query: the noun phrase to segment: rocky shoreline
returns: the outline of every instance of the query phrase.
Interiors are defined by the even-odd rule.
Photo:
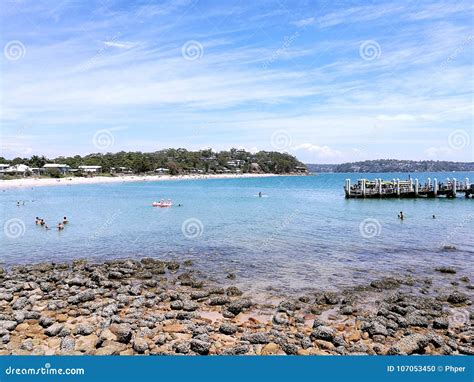
[[[212,283],[200,276],[189,261],[181,263],[145,258],[140,261],[127,259],[95,263],[80,260],[64,264],[45,263],[0,269],[0,354],[39,355],[67,354],[112,355],[148,354],[153,355],[332,355],[474,354],[471,300],[473,287],[467,276],[458,276],[452,268],[437,268],[439,277],[450,277],[452,287],[441,291],[430,291],[432,280],[428,278],[392,277],[374,281],[369,285],[338,292],[317,292],[286,298],[271,295],[265,303],[258,303],[235,286]]]

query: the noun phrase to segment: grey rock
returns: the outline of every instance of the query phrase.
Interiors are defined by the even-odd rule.
[[[183,309],[184,304],[183,303],[181,300],[175,300],[170,303],[170,308],[174,310],[179,310]]]
[[[144,353],[147,349],[148,351],[148,345],[147,341],[143,338],[138,337],[138,338],[135,339],[133,345],[133,349],[138,353]]]
[[[314,340],[320,340],[331,341],[334,339],[335,333],[334,329],[331,328],[326,326],[318,326],[311,334],[311,339]]]
[[[247,299],[243,299],[232,302],[227,308],[227,310],[231,312],[232,314],[236,315],[243,311],[244,310],[249,308],[253,305],[252,304],[251,300]]]
[[[92,334],[95,330],[93,326],[89,324],[79,324],[76,330],[76,334],[86,336]]]
[[[199,307],[199,305],[192,301],[186,300],[183,302],[183,306],[182,309],[189,312],[194,311],[196,311]]]
[[[421,334],[415,333],[402,338],[393,346],[389,349],[388,354],[391,355],[408,354],[408,355],[421,352],[426,346],[429,342],[429,337]]]
[[[129,343],[132,337],[132,331],[130,325],[126,324],[112,324],[109,328],[112,333],[116,335],[118,341],[122,343]]]
[[[41,316],[39,320],[39,325],[43,327],[44,328],[46,328],[50,326],[54,323],[54,320],[51,318],[47,316]]]
[[[12,309],[16,310],[20,310],[24,309],[30,304],[28,299],[25,297],[19,297],[14,301],[12,305]]]
[[[89,301],[93,301],[95,298],[95,293],[91,290],[87,290],[85,291],[79,292],[77,295],[69,297],[67,301],[71,304],[76,304],[83,303]]]
[[[11,320],[1,320],[0,323],[0,329],[3,329],[9,331],[13,331],[16,327],[19,324],[15,321]]]
[[[242,336],[242,340],[248,341],[252,344],[266,344],[270,342],[270,339],[268,334],[263,332],[257,332],[259,333],[255,333],[247,334]]]
[[[236,333],[238,329],[237,326],[233,325],[229,323],[224,323],[219,327],[219,331],[224,334],[229,335],[235,334]]]
[[[435,271],[437,271],[441,273],[455,274],[456,273],[456,269],[452,267],[441,266],[443,267],[439,267],[435,268]]]
[[[190,342],[190,346],[191,350],[199,354],[204,355],[208,354],[212,343],[206,342],[198,339],[194,339]]]
[[[44,330],[45,334],[52,337],[53,336],[57,336],[61,331],[64,327],[64,325],[59,323],[54,323],[46,329]]]
[[[244,293],[241,290],[234,286],[233,286],[226,288],[226,294],[229,296],[240,296]]]
[[[33,351],[33,343],[31,339],[27,339],[23,341],[22,342],[20,346],[21,351],[22,350],[29,351],[29,352]]]
[[[273,323],[277,325],[288,325],[289,321],[287,314],[281,312],[277,312],[273,317]]]
[[[209,299],[209,305],[214,306],[224,305],[230,302],[230,301],[226,296],[220,295],[219,296],[215,296]]]
[[[7,302],[11,302],[13,299],[13,294],[11,293],[6,292],[2,292],[1,294],[0,292],[0,301],[2,301],[2,300]]]
[[[183,354],[188,354],[190,351],[190,346],[188,343],[182,342],[177,343],[173,344],[173,348],[176,353]]]
[[[436,318],[433,322],[433,328],[436,329],[448,329],[449,325],[449,322],[447,318],[443,317],[438,317],[440,318]]]
[[[456,291],[451,294],[448,297],[447,301],[450,303],[455,305],[464,304],[469,302],[469,298],[466,294]]]
[[[417,312],[413,313],[411,313],[406,317],[406,321],[407,325],[411,326],[424,327],[428,327],[429,323],[428,319]]]
[[[75,339],[71,337],[63,337],[60,344],[60,349],[64,352],[69,352],[74,350],[75,346]]]
[[[224,350],[221,354],[226,355],[241,355],[245,354],[249,352],[249,346],[247,345],[238,345],[240,346],[236,346],[229,349]]]

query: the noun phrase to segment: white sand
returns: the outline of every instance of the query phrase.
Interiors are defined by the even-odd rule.
[[[97,176],[89,178],[75,177],[67,177],[58,179],[52,178],[40,178],[28,177],[20,179],[4,180],[0,180],[0,190],[15,188],[30,188],[42,186],[70,185],[87,184],[108,183],[157,181],[174,180],[188,180],[211,179],[245,178],[279,176],[275,174],[217,174],[215,175],[177,175],[179,176],[162,175],[130,176],[132,175],[111,177]]]

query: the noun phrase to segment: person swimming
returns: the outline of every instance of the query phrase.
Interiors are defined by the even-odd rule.
[[[64,229],[64,225],[62,223],[58,223],[57,227],[58,231],[63,230]]]
[[[436,217],[433,213],[432,218],[435,219],[436,219]]]
[[[64,216],[63,220],[63,224],[67,224],[70,222],[68,221],[66,216]]]
[[[46,223],[45,223],[44,219],[40,219],[40,223],[41,227],[44,227]]]
[[[40,220],[42,220],[38,217],[36,217],[35,220],[35,224],[38,225],[40,224]]]
[[[262,196],[262,192],[259,192],[258,195],[261,199]]]

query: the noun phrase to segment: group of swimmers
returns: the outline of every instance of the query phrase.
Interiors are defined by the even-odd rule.
[[[46,229],[48,230],[50,229],[48,225],[46,223],[44,219],[37,217],[36,218],[35,224],[38,225],[42,226],[41,227]],[[63,230],[66,224],[70,223],[69,222],[66,216],[63,219],[63,221],[58,223],[56,227],[58,230],[59,231]]]

